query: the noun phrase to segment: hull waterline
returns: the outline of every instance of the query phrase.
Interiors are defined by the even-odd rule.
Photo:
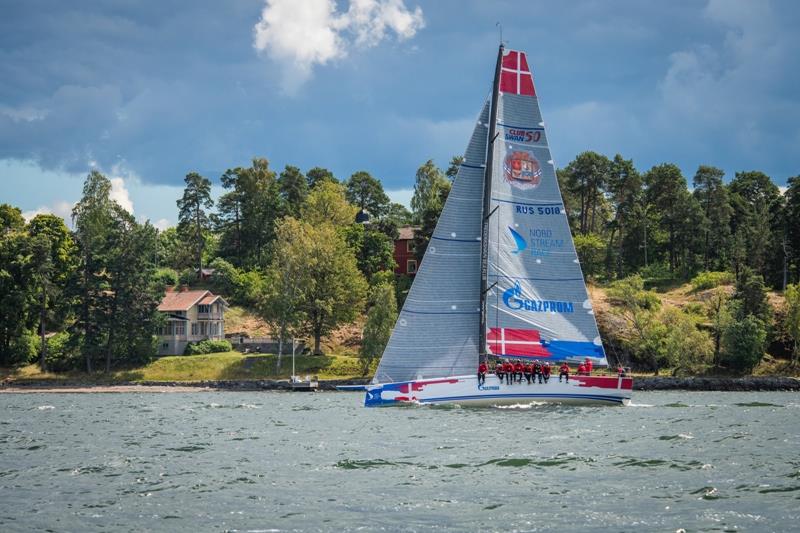
[[[534,383],[528,384],[526,380],[510,384],[503,383],[495,376],[487,376],[485,385],[479,386],[477,376],[470,375],[396,383],[366,385],[365,406],[370,407],[399,405],[412,403],[421,404],[449,404],[467,406],[496,406],[538,403],[552,403],[594,405],[623,405],[630,401],[633,382],[632,378],[608,376],[571,376],[569,382],[563,381],[551,377],[548,383]]]

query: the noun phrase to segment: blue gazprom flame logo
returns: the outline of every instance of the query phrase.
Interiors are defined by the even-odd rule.
[[[572,302],[565,301],[539,300],[523,298],[520,282],[516,282],[514,286],[505,290],[502,297],[504,305],[510,309],[523,311],[534,312],[569,313],[574,313],[574,307]]]
[[[508,228],[517,246],[517,250],[512,251],[513,254],[518,254],[526,249],[528,245],[524,237],[516,231],[510,226]]]

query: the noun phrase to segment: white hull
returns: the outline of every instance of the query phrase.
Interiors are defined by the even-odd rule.
[[[558,377],[551,377],[547,383],[529,383],[525,380],[511,384],[502,383],[495,375],[487,375],[486,383],[479,387],[477,375],[470,375],[396,383],[378,384],[366,386],[365,406],[387,406],[407,403],[430,404],[449,404],[469,406],[491,406],[539,403],[557,403],[607,405],[624,404],[630,401],[632,389],[632,378],[608,376],[571,376],[569,382],[559,382]]]

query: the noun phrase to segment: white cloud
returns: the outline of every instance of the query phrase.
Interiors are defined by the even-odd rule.
[[[111,200],[115,201],[125,210],[132,214],[134,213],[133,203],[130,199],[129,192],[125,185],[124,179],[120,177],[109,178],[112,186],[110,196]]]
[[[398,203],[410,209],[411,201],[414,192],[413,188],[406,188],[402,189],[395,189],[393,190],[389,189],[385,190],[387,195],[393,203]]]
[[[310,78],[314,67],[345,57],[352,46],[375,46],[387,37],[387,33],[394,32],[400,41],[413,37],[424,25],[422,10],[418,6],[411,12],[401,0],[350,0],[348,11],[339,13],[334,0],[267,0],[260,19],[254,27],[253,47],[259,52],[263,52],[283,67],[284,89],[289,90],[297,87]]]
[[[65,223],[69,226],[71,226],[71,215],[74,204],[64,201],[57,201],[48,206],[41,206],[33,210],[25,211],[22,214],[26,221],[29,221],[39,214],[53,214],[58,216],[65,220]]]
[[[169,220],[165,218],[162,218],[153,223],[153,226],[159,230],[159,231],[163,231],[169,228],[174,226],[174,224]]]

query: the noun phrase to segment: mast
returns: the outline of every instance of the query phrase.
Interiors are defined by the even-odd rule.
[[[497,136],[496,129],[498,106],[500,74],[504,47],[502,42],[499,47],[492,91],[486,165],[485,164],[482,216],[481,253],[480,313],[479,350],[479,361],[485,361],[487,357],[486,342],[487,310],[486,297],[489,290],[488,281],[489,228],[489,223],[491,203],[491,193],[493,158],[493,145]]]

